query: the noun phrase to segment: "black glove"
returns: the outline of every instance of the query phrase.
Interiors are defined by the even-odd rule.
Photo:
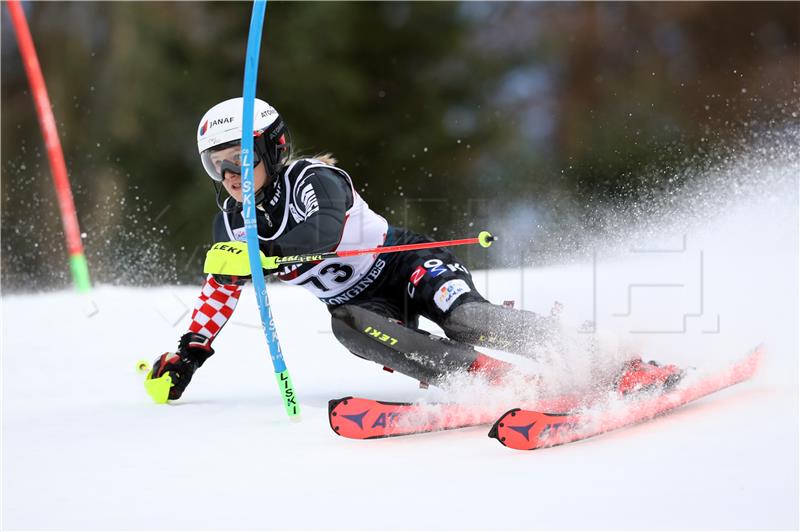
[[[168,398],[172,400],[179,399],[188,385],[194,373],[205,361],[209,357],[214,354],[214,350],[210,347],[210,339],[196,333],[188,332],[180,338],[178,353],[165,353],[156,359],[152,367],[151,379],[160,378],[169,372],[172,382]]]

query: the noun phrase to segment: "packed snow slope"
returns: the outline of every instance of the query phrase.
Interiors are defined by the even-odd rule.
[[[391,400],[454,399],[438,389],[420,390],[414,381],[348,354],[331,336],[327,310],[302,289],[269,285],[279,335],[303,410],[301,423],[288,422],[278,395],[251,288],[246,289],[234,317],[214,344],[217,352],[198,372],[182,401],[155,406],[145,394],[134,363],[172,349],[185,328],[198,289],[191,287],[133,288],[99,287],[86,299],[67,292],[5,296],[2,300],[3,529],[461,529],[687,528],[766,529],[798,528],[798,198],[796,166],[778,168],[783,174],[720,209],[695,212],[704,223],[631,232],[586,254],[586,260],[555,267],[475,272],[476,284],[492,302],[513,299],[533,311],[548,312],[554,301],[562,303],[566,323],[593,320],[604,335],[616,334],[624,346],[649,358],[709,369],[738,358],[762,341],[768,346],[766,362],[754,380],[714,395],[651,422],[570,445],[527,453],[512,451],[485,437],[489,427],[374,441],[351,441],[336,436],[327,425],[327,400],[352,395]],[[473,393],[491,400],[491,392],[475,387]]]

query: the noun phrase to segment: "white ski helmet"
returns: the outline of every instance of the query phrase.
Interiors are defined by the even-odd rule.
[[[210,156],[214,152],[240,144],[242,135],[242,116],[243,98],[239,97],[224,101],[214,106],[205,113],[200,122],[197,133],[198,150],[205,170],[214,181],[222,182],[225,170],[241,174],[240,161],[237,153],[231,160],[216,161]],[[277,175],[282,169],[285,157],[288,153],[288,129],[279,113],[265,101],[256,98],[254,102],[254,117],[253,124],[254,146],[253,167],[262,161],[266,164],[267,175],[272,176]]]

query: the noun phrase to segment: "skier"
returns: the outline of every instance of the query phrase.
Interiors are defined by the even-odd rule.
[[[466,372],[500,384],[515,370],[511,364],[475,351],[473,344],[526,355],[532,353],[532,346],[547,339],[554,329],[550,319],[531,312],[493,305],[480,295],[473,283],[469,270],[446,248],[420,250],[330,259],[315,263],[302,263],[272,271],[282,282],[305,287],[329,307],[334,337],[354,354],[425,383],[443,385],[455,372]],[[433,241],[427,237],[390,224],[371,209],[356,191],[352,180],[329,153],[305,159],[292,154],[288,128],[279,113],[265,101],[255,99],[253,172],[260,251],[266,256],[283,256]],[[197,142],[202,164],[215,186],[218,212],[213,222],[214,242],[245,241],[240,155],[242,97],[219,103],[206,112],[199,124]],[[188,330],[180,339],[177,353],[164,353],[155,360],[150,377],[155,379],[169,373],[172,381],[168,399],[179,399],[197,370],[214,353],[211,344],[234,311],[246,278],[213,272],[207,276],[194,309]],[[671,385],[681,374],[674,366],[659,366],[636,360],[627,365],[617,382],[621,393],[647,386]],[[442,327],[448,338],[437,337],[418,328],[418,316],[424,316]],[[229,197],[220,199],[223,188]]]

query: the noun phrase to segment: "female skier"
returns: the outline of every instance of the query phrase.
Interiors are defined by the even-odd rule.
[[[471,346],[476,345],[527,355],[553,331],[548,319],[531,312],[492,305],[477,292],[468,269],[446,248],[432,249],[328,259],[315,263],[297,264],[274,271],[282,282],[305,287],[329,307],[334,335],[350,352],[425,383],[441,385],[455,372],[467,372],[499,384],[513,371],[513,365],[478,352]],[[287,127],[279,113],[266,102],[255,99],[253,169],[258,235],[261,252],[267,256],[284,256],[433,241],[427,237],[389,224],[383,217],[371,210],[356,190],[350,177],[329,154],[308,158],[292,156]],[[245,241],[240,156],[242,98],[233,98],[213,106],[201,119],[196,137],[202,165],[216,186],[218,212],[213,222],[213,242]],[[211,272],[205,281],[191,317],[189,328],[179,341],[177,352],[160,355],[154,362],[150,378],[160,378],[168,372],[173,380],[168,399],[179,399],[196,371],[214,353],[211,344],[234,311],[245,278]],[[671,384],[681,374],[676,367],[642,363],[637,359],[626,365],[616,384],[621,393],[647,386]],[[418,328],[418,316],[424,316],[441,326],[448,338],[432,335]],[[223,187],[229,197],[220,200]]]

